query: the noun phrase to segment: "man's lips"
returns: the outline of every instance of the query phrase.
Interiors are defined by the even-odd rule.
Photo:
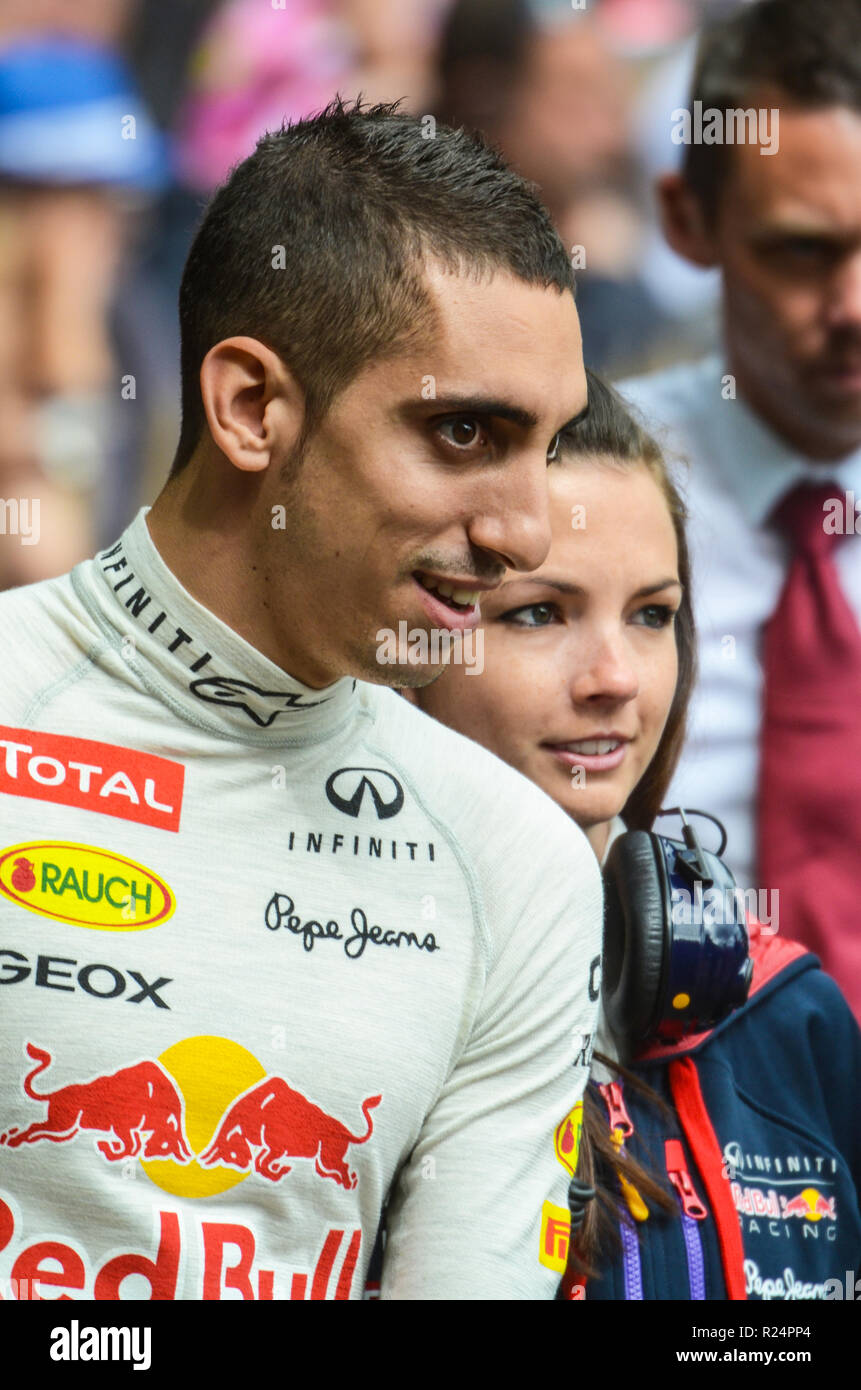
[[[424,610],[436,626],[454,630],[465,630],[475,627],[480,619],[479,594],[495,586],[480,583],[471,577],[464,579],[457,577],[435,575],[425,571],[415,571],[412,576]]]
[[[585,770],[594,772],[613,769],[619,766],[625,758],[630,736],[608,733],[572,741],[556,742],[547,741],[542,744],[550,752],[565,766],[570,768],[581,767]]]
[[[861,358],[852,358],[839,361],[827,361],[818,366],[815,373],[818,379],[829,385],[836,386],[845,390],[855,391],[861,389]]]

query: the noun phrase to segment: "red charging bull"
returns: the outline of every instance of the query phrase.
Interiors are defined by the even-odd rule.
[[[252,1165],[259,1175],[274,1182],[285,1176],[291,1168],[283,1159],[312,1159],[319,1176],[331,1179],[348,1190],[356,1188],[358,1179],[347,1163],[347,1151],[350,1146],[365,1144],[373,1133],[373,1121],[370,1112],[381,1103],[381,1094],[365,1098],[361,1107],[366,1126],[364,1133],[354,1134],[342,1123],[318,1107],[278,1076],[270,1075],[242,1095],[230,1106],[199,1160],[202,1166],[222,1165],[248,1171]]]
[[[835,1198],[825,1198],[817,1189],[807,1188],[800,1193],[788,1200],[784,1199],[782,1216],[803,1218],[815,1222],[825,1217],[836,1221]]]
[[[183,1127],[183,1098],[173,1080],[158,1062],[146,1060],[82,1083],[69,1084],[49,1093],[35,1090],[32,1082],[53,1063],[51,1054],[28,1041],[25,1052],[36,1064],[24,1078],[23,1089],[28,1098],[47,1106],[47,1113],[23,1130],[13,1126],[0,1133],[0,1144],[13,1148],[46,1140],[55,1143],[69,1142],[85,1129],[106,1135],[95,1144],[98,1151],[111,1163],[139,1155],[147,1159],[167,1159],[184,1164],[193,1158]]]

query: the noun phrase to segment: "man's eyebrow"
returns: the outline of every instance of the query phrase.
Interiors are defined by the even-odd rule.
[[[815,220],[807,220],[802,217],[787,217],[784,221],[774,220],[752,227],[748,235],[749,242],[766,245],[789,239],[799,240],[826,241],[830,243],[852,245],[857,242],[857,234],[851,231],[835,227],[832,223]]]
[[[538,424],[539,418],[534,412],[505,400],[477,395],[479,396],[458,396],[436,397],[421,404],[429,409],[433,407],[433,413],[459,415],[472,415],[494,417],[512,422],[525,430],[534,429]],[[415,402],[405,403],[407,409],[411,409]]]
[[[512,575],[510,579],[504,580],[500,588],[517,584],[526,584],[538,587],[546,587],[568,595],[584,596],[586,591],[582,587],[564,580],[550,577]],[[649,596],[670,587],[684,589],[677,577],[670,577],[644,587],[635,592],[631,597],[635,599]]]

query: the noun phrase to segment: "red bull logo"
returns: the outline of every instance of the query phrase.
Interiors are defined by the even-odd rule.
[[[776,1190],[770,1187],[766,1192],[757,1187],[743,1186],[737,1182],[731,1182],[731,1192],[734,1199],[736,1208],[739,1212],[757,1217],[778,1218],[781,1214],[780,1199]]]
[[[367,1143],[374,1131],[373,1112],[383,1099],[379,1093],[361,1102],[364,1130],[355,1133],[277,1075],[266,1073],[251,1053],[224,1038],[201,1037],[181,1041],[156,1060],[145,1059],[105,1075],[47,1090],[34,1086],[37,1077],[52,1065],[51,1053],[29,1041],[25,1053],[35,1064],[23,1079],[24,1096],[48,1109],[25,1128],[13,1125],[0,1132],[0,1144],[13,1149],[43,1141],[69,1143],[85,1130],[101,1136],[94,1146],[108,1163],[137,1157],[153,1183],[174,1194],[192,1197],[211,1196],[242,1181],[252,1172],[273,1183],[285,1178],[296,1160],[310,1161],[317,1175],[353,1192],[359,1179],[348,1163],[348,1149]]]
[[[835,1198],[826,1198],[816,1189],[809,1187],[790,1199],[782,1198],[782,1217],[798,1217],[814,1222],[818,1222],[824,1217],[836,1221]]]
[[[90,1132],[101,1161],[132,1163],[131,1177],[140,1168],[159,1189],[186,1198],[204,1198],[221,1193],[255,1175],[272,1183],[284,1178],[296,1161],[305,1160],[313,1182],[326,1178],[347,1193],[357,1190],[358,1176],[348,1163],[350,1147],[367,1143],[374,1131],[374,1113],[383,1096],[369,1095],[360,1105],[365,1124],[354,1131],[276,1075],[268,1073],[253,1054],[231,1040],[213,1035],[182,1039],[159,1055],[87,1080],[48,1088],[43,1073],[60,1064],[47,1049],[28,1041],[22,1088],[24,1102],[40,1106],[38,1118],[5,1128],[0,1137],[11,1171],[14,1150],[44,1141],[49,1152]],[[325,1224],[293,1265],[267,1245],[272,1233],[237,1220],[216,1221],[171,1210],[157,1210],[152,1247],[93,1257],[56,1237],[28,1230],[12,1198],[0,1192],[0,1247],[6,1267],[0,1269],[0,1302],[8,1284],[13,1298],[67,1297],[90,1296],[100,1300],[131,1296],[125,1280],[147,1281],[153,1298],[350,1299],[364,1237],[353,1213],[334,1225]]]
[[[197,1221],[190,1212],[154,1211],[154,1231],[150,1246],[113,1253],[103,1262],[55,1237],[26,1229],[11,1199],[0,1191],[0,1246],[4,1271],[0,1276],[0,1301],[92,1298],[98,1301],[142,1297],[141,1283],[150,1286],[146,1298],[162,1301],[183,1297],[207,1300],[348,1300],[351,1294],[362,1243],[361,1227],[322,1227],[314,1250],[313,1246],[299,1268],[266,1259],[265,1233],[243,1222]],[[189,1268],[197,1250],[203,1255],[194,1269]],[[98,1213],[94,1213],[93,1226],[98,1229]],[[129,1280],[136,1286],[131,1294]]]

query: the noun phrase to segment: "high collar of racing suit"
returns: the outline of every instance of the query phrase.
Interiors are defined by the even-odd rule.
[[[278,745],[316,741],[332,734],[350,719],[357,702],[355,679],[346,676],[326,688],[314,690],[283,671],[198,601],[182,585],[163,560],[150,535],[143,508],[116,544],[74,569],[72,580],[76,591],[118,652],[143,683],[197,727],[255,744]]]

